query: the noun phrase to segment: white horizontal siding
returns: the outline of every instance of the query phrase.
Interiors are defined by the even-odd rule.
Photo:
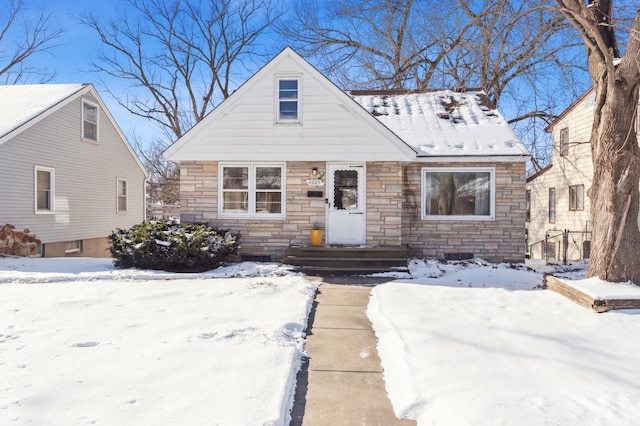
[[[548,171],[527,184],[527,189],[531,191],[532,196],[531,209],[531,220],[527,225],[530,244],[544,239],[546,231],[550,229],[579,231],[587,228],[590,217],[590,200],[588,193],[593,177],[593,167],[590,143],[591,128],[593,121],[593,108],[587,97],[553,125],[553,167]],[[578,211],[569,211],[569,187],[574,185],[584,185],[584,210]],[[556,188],[556,221],[552,224],[548,222],[549,207],[549,188]],[[569,146],[567,155],[561,156],[559,143],[561,130],[567,128],[569,133]]]
[[[29,228],[43,243],[104,237],[117,227],[129,227],[144,220],[144,174],[102,109],[99,118],[99,144],[94,144],[81,141],[81,98],[80,97],[0,146],[0,223],[11,223],[20,228]],[[55,215],[34,214],[34,165],[55,168]],[[116,177],[128,179],[129,200],[129,210],[127,214],[116,214]]]
[[[309,160],[322,161],[350,160],[369,161],[385,160],[390,161],[413,159],[412,151],[350,98],[296,55],[284,55],[271,62],[180,140],[176,145],[168,150],[168,158],[175,161],[210,160],[214,161],[225,160],[247,161],[256,160],[301,161]],[[293,75],[300,77],[300,124],[276,123],[276,76]]]

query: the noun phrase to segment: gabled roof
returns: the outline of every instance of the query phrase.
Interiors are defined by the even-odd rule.
[[[527,161],[530,153],[483,91],[458,92],[450,90],[423,92],[397,91],[360,91],[344,92],[290,48],[286,48],[163,153],[164,157],[172,161],[218,160],[237,161],[250,160],[253,155],[265,160],[298,161],[314,160],[325,161],[374,161],[383,159],[389,161],[465,161],[465,157],[471,161]],[[302,94],[304,100],[307,94],[316,102],[310,109],[318,121],[306,120],[299,127],[274,126],[272,119],[275,107],[274,90],[264,89],[273,86],[274,74],[303,73],[305,81],[313,80],[315,85]],[[354,129],[355,122],[360,123],[360,128]],[[344,122],[347,118],[354,121],[350,124]],[[331,116],[334,121],[325,121]]]
[[[350,91],[350,95],[363,107],[408,144],[416,150],[419,157],[445,156],[449,157],[472,156],[529,156],[527,149],[482,90],[457,91],[447,90],[425,92],[405,91]]]
[[[0,146],[23,131],[61,108],[78,97],[88,93],[98,100],[100,107],[116,130],[121,139],[147,178],[149,176],[146,170],[99,95],[93,85],[86,84],[37,84],[15,85],[0,85]]]
[[[568,107],[558,116],[556,117],[554,121],[545,128],[545,132],[551,132],[554,127],[567,115],[572,111],[579,105],[583,103],[587,98],[593,94],[594,89],[595,88],[591,87],[584,92],[581,96]]]
[[[553,164],[550,164],[548,165],[539,171],[535,173],[526,179],[526,183],[528,183],[534,180],[548,171],[553,167]]]
[[[286,47],[198,123],[163,152],[163,156],[171,161],[216,160],[235,161],[248,158],[252,155],[268,160],[303,161],[308,160],[333,161],[349,161],[380,158],[407,161],[415,158],[416,152],[399,137],[356,104],[355,101],[291,48]],[[325,107],[342,118],[350,117],[364,124],[368,133],[377,137],[364,143],[349,150],[349,140],[366,138],[361,132],[355,132],[355,138],[344,137],[339,145],[329,147],[318,138],[329,129],[321,129],[311,126],[283,126],[274,131],[273,122],[265,125],[264,110],[256,111],[256,107],[264,108],[264,104],[250,105],[256,100],[255,95],[266,84],[272,84],[274,72],[281,75],[303,73],[305,82],[313,81],[322,92],[315,92],[315,98],[325,95]],[[308,142],[293,146],[284,138],[295,134],[298,138],[296,142],[303,140]],[[253,125],[244,125],[252,121],[260,127],[259,136],[251,133]],[[273,136],[281,133],[281,144],[276,145],[268,136]],[[233,129],[226,127],[229,122],[237,123]],[[269,104],[274,107],[275,102],[270,98]],[[272,118],[273,112],[265,114]],[[319,111],[313,111],[317,116]]]

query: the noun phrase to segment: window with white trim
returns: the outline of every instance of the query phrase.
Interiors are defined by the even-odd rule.
[[[118,178],[117,181],[117,213],[126,213],[128,209],[127,210],[128,204],[128,184],[126,179],[122,179]]]
[[[98,106],[83,99],[82,102],[82,136],[83,140],[94,142],[98,142]]]
[[[278,78],[276,82],[277,84],[277,113],[276,122],[281,123],[296,123],[300,122],[300,103],[299,88],[300,78]]]
[[[220,164],[219,213],[220,217],[269,218],[284,218],[284,202],[285,196],[283,185],[285,180],[283,164],[269,164],[251,163],[249,164]]]
[[[437,168],[422,168],[422,219],[439,220],[493,220],[495,216],[495,168]]]
[[[39,166],[35,166],[34,176],[35,196],[34,204],[36,214],[46,214],[55,212],[55,170],[51,168]]]

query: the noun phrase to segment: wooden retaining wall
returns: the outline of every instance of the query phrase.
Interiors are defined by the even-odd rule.
[[[592,309],[599,313],[605,312],[610,310],[623,309],[640,309],[640,299],[597,299],[567,284],[563,281],[551,275],[545,275],[543,283],[545,288],[556,292],[566,297],[579,305]]]

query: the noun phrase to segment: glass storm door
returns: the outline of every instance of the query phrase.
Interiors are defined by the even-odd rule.
[[[327,164],[327,205],[328,209],[326,230],[327,244],[365,244],[365,187],[365,166],[349,164]]]

